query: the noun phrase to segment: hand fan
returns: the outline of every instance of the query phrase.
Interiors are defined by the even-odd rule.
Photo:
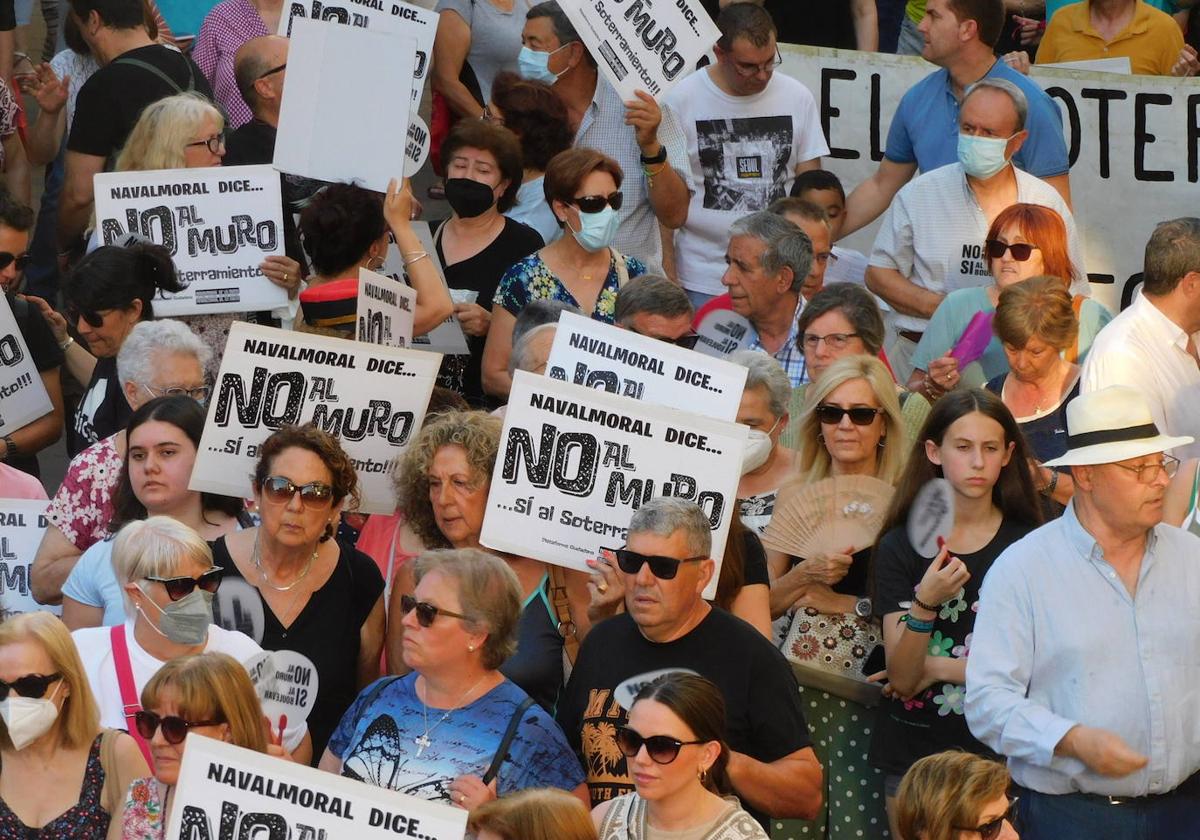
[[[868,476],[835,476],[820,481],[806,484],[799,481],[791,482],[780,488],[771,520],[763,536],[764,545],[796,557],[806,558],[845,551],[848,547],[857,550],[873,545],[883,524],[893,492],[892,486],[881,480]]]
[[[968,364],[979,359],[992,339],[992,323],[995,313],[980,311],[974,315],[952,349],[950,354],[958,361],[958,367],[960,371]]]

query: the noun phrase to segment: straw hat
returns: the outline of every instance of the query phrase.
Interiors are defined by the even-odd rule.
[[[1144,394],[1139,390],[1129,386],[1115,385],[1078,396],[1067,405],[1068,451],[1060,458],[1044,463],[1048,467],[1107,464],[1157,453],[1194,442],[1192,436],[1173,436],[1161,434],[1152,416]]]

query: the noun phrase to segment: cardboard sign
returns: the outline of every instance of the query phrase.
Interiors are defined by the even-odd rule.
[[[352,181],[368,189],[386,194],[389,180],[404,172],[409,108],[415,83],[416,42],[410,37],[298,18],[293,19],[287,81],[281,106],[273,167],[283,172],[331,182]],[[370,84],[347,84],[347,80],[369,78]]]
[[[12,311],[7,295],[0,294],[0,435],[8,434],[53,411],[53,406],[42,380]]]
[[[464,355],[470,352],[465,335],[457,318],[452,313],[447,319],[426,334],[412,337],[412,349],[428,350],[448,355]],[[437,253],[428,223],[416,221],[411,224],[421,243],[421,248],[427,253],[443,285],[447,286],[444,270]],[[389,245],[382,272],[396,281],[403,282],[406,275],[403,258],[396,243],[389,234]],[[455,303],[460,301],[454,296],[458,290],[447,289]]]
[[[631,514],[643,503],[660,495],[694,500],[707,515],[712,529],[712,557],[720,564],[732,515],[736,515],[736,494],[748,428],[520,371],[514,377],[480,540],[487,547],[584,571],[600,549],[624,546]],[[714,575],[705,597],[714,596],[718,574]]]
[[[572,313],[562,313],[548,360],[546,376],[660,405],[682,408],[720,420],[735,421],[748,372],[746,368]]]
[[[46,512],[49,502],[45,500],[0,499],[0,621],[25,612],[48,611],[60,616],[62,607],[43,606],[34,600],[30,587],[30,568],[49,522]]]
[[[396,460],[420,429],[440,362],[440,355],[381,346],[236,322],[230,331],[200,445],[200,453],[191,476],[190,489],[241,497],[251,496],[251,478],[261,443],[281,426],[311,423],[337,437],[357,467],[362,502],[358,510],[367,513],[392,513],[396,505],[390,477]]]
[[[644,90],[659,101],[681,79],[688,73],[720,37],[720,33],[699,0],[559,0],[559,4],[606,77],[624,101],[635,100],[634,90]]]
[[[356,341],[405,348],[411,345],[417,293],[399,281],[363,268],[359,268],[359,290],[357,300],[357,316]]]
[[[404,172],[404,177],[413,177],[419,172],[428,158],[431,146],[431,135],[427,124],[414,110],[410,116],[405,153],[406,162]]]
[[[98,173],[94,177],[96,224],[100,245],[121,244],[129,235],[164,246],[169,251],[185,287],[183,292],[159,294],[154,303],[156,317],[230,312],[247,312],[287,306],[287,291],[269,281],[258,267],[265,257],[284,254],[280,176],[268,165],[250,166]]]
[[[468,812],[445,804],[424,800],[191,733],[187,739],[165,838],[172,840],[232,840],[238,838],[317,840],[352,837],[356,840],[396,840],[403,837],[418,840],[463,840]]]

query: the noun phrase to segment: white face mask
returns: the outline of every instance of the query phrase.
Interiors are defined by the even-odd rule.
[[[53,699],[62,683],[60,678],[48,698],[28,698],[20,696],[10,691],[8,698],[0,702],[0,716],[4,721],[10,738],[16,750],[21,750],[42,736],[52,727],[58,716],[59,710]]]
[[[742,467],[742,474],[744,475],[762,466],[768,459],[774,447],[771,435],[775,430],[782,418],[778,418],[769,431],[765,432],[754,429],[750,430],[745,444]]]

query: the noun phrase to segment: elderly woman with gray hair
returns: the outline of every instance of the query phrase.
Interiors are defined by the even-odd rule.
[[[789,402],[792,392],[790,380],[779,362],[762,351],[742,350],[730,355],[729,361],[747,368],[748,374],[736,420],[750,428],[737,494],[741,521],[749,528],[761,535],[771,519],[778,489],[795,472],[796,452],[780,445],[780,438],[789,421]]]
[[[403,657],[411,672],[402,677],[387,677],[367,686],[344,715],[319,763],[321,769],[422,798],[444,801],[469,810],[491,800],[525,788],[551,787],[574,791],[587,802],[584,774],[559,727],[545,710],[497,669],[516,650],[522,591],[514,571],[500,558],[475,548],[429,551],[412,562],[415,590],[400,597],[404,628]]]

